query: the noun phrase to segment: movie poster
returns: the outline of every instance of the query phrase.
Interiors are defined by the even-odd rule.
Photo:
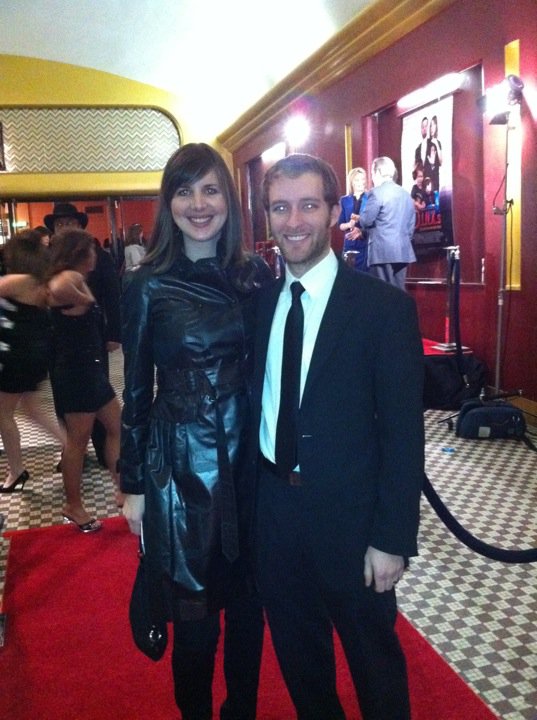
[[[433,102],[403,117],[401,148],[402,186],[409,191],[414,201],[417,214],[413,245],[418,258],[431,255],[453,244],[452,215],[452,141],[453,97],[449,96],[443,99]]]

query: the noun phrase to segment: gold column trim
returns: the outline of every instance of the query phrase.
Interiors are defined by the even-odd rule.
[[[344,130],[345,155],[346,173],[346,178],[353,167],[352,138],[352,127],[350,124],[346,124]]]
[[[507,155],[508,169],[506,180],[506,198],[513,201],[510,212],[506,218],[506,226],[505,289],[510,290],[521,290],[521,194],[522,172],[522,130],[520,112],[520,105],[515,105],[509,114],[508,145]],[[517,39],[505,45],[504,52],[505,75],[513,74],[520,76],[520,41]]]

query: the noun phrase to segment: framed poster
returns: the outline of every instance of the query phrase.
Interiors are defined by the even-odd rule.
[[[452,158],[453,95],[428,104],[402,117],[401,155],[402,185],[412,196],[416,209],[416,226],[413,243],[418,258],[438,253],[453,244],[452,211],[452,193],[453,183]]]

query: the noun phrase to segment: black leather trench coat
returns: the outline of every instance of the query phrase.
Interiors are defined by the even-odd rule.
[[[236,497],[243,491],[238,486],[249,407],[249,382],[252,358],[255,290],[273,277],[261,258],[253,257],[238,271],[223,270],[216,258],[193,262],[182,256],[168,272],[154,275],[150,266],[142,266],[128,277],[122,298],[122,339],[125,362],[125,380],[120,467],[122,492],[146,495],[143,528],[146,559],[153,572],[171,579],[179,596],[203,604],[210,610],[222,605],[226,586],[230,581],[233,565],[222,553],[222,530],[227,523],[235,524]],[[224,478],[232,479],[235,497],[223,494]]]

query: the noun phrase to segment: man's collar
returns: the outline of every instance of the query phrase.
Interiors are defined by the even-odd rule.
[[[335,278],[338,268],[338,261],[331,247],[329,253],[323,258],[300,278],[294,277],[288,267],[286,267],[285,276],[285,280],[283,290],[288,290],[291,283],[295,281],[299,281],[310,296],[315,296],[320,289],[326,284],[328,278]]]

